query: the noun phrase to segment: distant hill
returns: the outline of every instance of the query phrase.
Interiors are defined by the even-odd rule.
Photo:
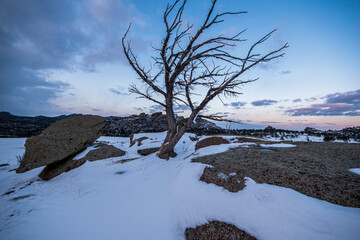
[[[28,137],[33,136],[38,134],[48,126],[53,123],[57,121],[68,116],[64,115],[53,117],[38,116],[34,117],[18,116],[12,114],[8,112],[0,112],[0,137]]]
[[[218,124],[202,119],[197,119],[195,123],[190,126],[186,131],[202,135],[224,134],[233,135],[241,135],[261,137],[270,137],[282,139],[290,139],[302,136],[315,136],[327,141],[347,141],[352,138],[355,141],[360,141],[360,127],[345,128],[341,130],[331,130],[323,131],[308,127],[303,131],[297,131],[278,129],[268,126],[264,128],[258,125],[231,124],[231,128],[238,127],[235,129],[230,129],[229,125],[222,123]],[[112,116],[106,117],[106,124],[102,131],[102,136],[119,136],[126,137],[133,133],[146,132],[159,132],[167,130],[167,124],[166,115],[159,112],[150,115],[143,113],[138,115],[134,115],[123,117]],[[51,124],[59,120],[72,116],[81,115],[81,114],[62,115],[55,117],[38,116],[34,117],[17,116],[7,112],[0,112],[0,137],[31,137],[39,134],[47,127]],[[182,117],[178,117],[180,121]]]
[[[133,115],[125,117],[113,117],[115,116],[106,117],[107,121],[102,133],[105,136],[128,136],[133,133],[144,132],[155,132],[166,131],[167,127],[166,115],[164,115],[160,112],[150,115],[143,113],[137,115]],[[55,117],[38,116],[34,117],[19,116],[13,115],[8,112],[0,112],[0,137],[31,137],[39,134],[48,126],[57,121],[70,116],[80,115],[82,114],[62,115]],[[198,119],[188,130],[188,131],[200,134],[219,133],[226,133],[223,129],[206,120]]]

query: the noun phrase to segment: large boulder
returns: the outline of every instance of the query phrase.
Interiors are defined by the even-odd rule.
[[[104,127],[106,121],[103,117],[91,115],[84,115],[80,116],[69,117],[54,123],[44,130],[40,135],[33,137],[27,139],[25,143],[26,151],[23,159],[19,167],[16,172],[19,174],[38,167],[55,163],[69,158],[82,151],[92,144],[96,139],[100,137],[102,128]]]

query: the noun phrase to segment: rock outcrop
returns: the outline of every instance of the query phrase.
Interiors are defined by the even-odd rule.
[[[150,115],[143,113],[137,115],[133,115],[126,117],[108,117],[107,122],[103,130],[103,135],[108,136],[120,136],[125,137],[135,133],[158,132],[167,131],[167,116],[160,112]],[[196,133],[200,135],[205,134],[218,134],[225,133],[225,130],[219,127],[215,124],[207,120],[198,118],[187,130],[188,132],[192,132]],[[184,118],[178,115],[177,120],[181,121]]]
[[[106,121],[104,117],[89,115],[69,117],[56,122],[48,127],[39,135],[27,139],[25,143],[26,151],[23,159],[19,167],[16,172],[18,173],[22,173],[35,168],[46,165],[53,164],[57,162],[62,161],[82,151],[92,144],[96,139],[100,137],[102,128],[104,127]]]
[[[40,174],[39,177],[44,180],[49,180],[65,172],[72,170],[81,166],[87,161],[95,161],[115,157],[119,157],[125,155],[125,152],[111,145],[100,143],[96,149],[89,151],[82,159],[73,160],[74,155],[64,160],[47,165]]]

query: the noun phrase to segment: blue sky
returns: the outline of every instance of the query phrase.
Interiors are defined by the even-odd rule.
[[[8,111],[17,115],[55,115],[73,113],[96,114],[107,116],[159,111],[159,107],[128,92],[128,87],[131,82],[140,83],[135,74],[126,61],[122,52],[121,39],[130,21],[133,25],[129,36],[133,49],[146,67],[149,63],[149,56],[154,54],[149,44],[157,46],[164,35],[162,15],[167,2],[162,0],[82,0],[78,1],[66,0],[1,0],[0,8],[0,111]],[[232,119],[240,120],[247,124],[268,125],[285,128],[302,129],[307,125],[324,129],[335,129],[351,126],[360,125],[360,70],[358,60],[360,53],[360,1],[340,1],[232,0],[219,0],[216,11],[248,11],[248,13],[233,17],[228,17],[224,23],[207,32],[209,37],[219,33],[230,34],[247,29],[242,37],[249,40],[231,51],[241,56],[246,51],[248,46],[273,29],[278,29],[275,35],[265,43],[261,50],[266,52],[288,42],[290,46],[286,51],[285,57],[252,69],[244,78],[260,78],[256,82],[246,85],[242,89],[243,94],[236,99],[225,99],[225,106],[218,99],[208,105],[208,113],[226,113]],[[204,18],[205,13],[209,6],[210,0],[189,1],[184,14],[185,20],[198,26]],[[187,114],[181,111],[179,107],[179,114]]]

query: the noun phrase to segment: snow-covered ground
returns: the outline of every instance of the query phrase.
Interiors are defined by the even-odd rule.
[[[356,174],[360,175],[360,168],[353,168],[348,170]]]
[[[221,152],[233,147],[246,144],[234,143],[203,148],[195,152],[195,143],[188,138],[190,134],[186,134],[176,147],[177,157],[167,161],[158,159],[155,154],[143,157],[136,153],[138,149],[160,146],[165,133],[135,134],[135,139],[145,135],[151,137],[143,141],[143,145],[129,148],[129,139],[117,137],[101,137],[98,141],[105,141],[127,152],[126,156],[86,163],[82,166],[48,181],[40,181],[37,176],[42,169],[40,168],[21,174],[10,171],[18,166],[16,158],[24,153],[24,139],[0,139],[0,164],[10,164],[0,167],[0,239],[88,239],[128,239],[184,239],[185,228],[204,224],[211,220],[224,221],[233,224],[259,239],[360,239],[360,209],[340,206],[303,195],[291,189],[265,184],[259,184],[247,177],[245,189],[234,194],[221,187],[198,181],[206,165],[190,162],[193,157]],[[139,158],[133,161],[122,164],[113,164],[119,159]],[[282,145],[270,147],[291,147]]]

